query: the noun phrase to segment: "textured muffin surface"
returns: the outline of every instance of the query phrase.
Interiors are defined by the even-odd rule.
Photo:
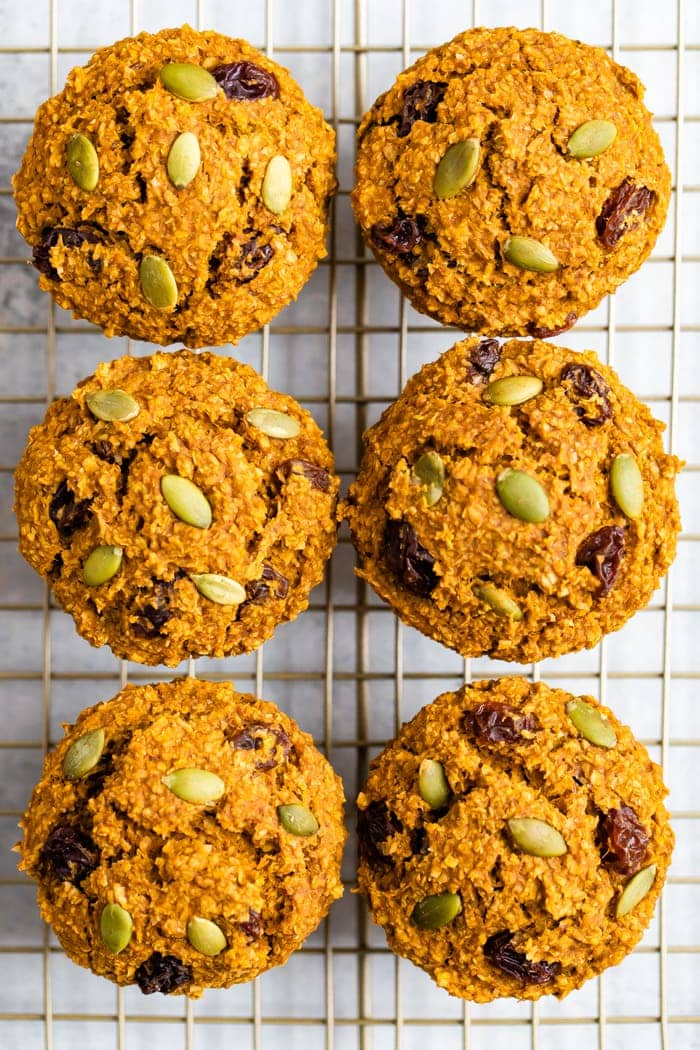
[[[230,684],[180,679],[171,683],[125,688],[113,699],[84,711],[46,762],[24,818],[21,868],[38,882],[39,907],[72,960],[122,985],[136,983],[144,990],[199,996],[205,987],[221,987],[247,980],[284,961],[320,923],[334,899],[341,897],[340,864],[345,838],[342,783],[306,733],[272,704],[235,691]],[[180,797],[163,781],[184,768],[218,777],[220,794],[212,801],[196,802]],[[76,742],[102,730],[105,743],[95,765],[77,779],[67,779],[64,770]],[[103,909],[116,903],[133,922],[130,940],[118,953],[109,949],[102,936]],[[317,831],[302,837],[282,827],[278,806],[302,806],[316,821]],[[226,942],[216,955],[203,954],[190,924],[194,918],[215,926]]]
[[[87,66],[73,69],[62,92],[41,105],[22,165],[14,181],[19,230],[32,247],[42,289],[50,291],[59,305],[101,326],[107,335],[123,334],[162,345],[180,340],[192,348],[234,342],[266,323],[296,296],[325,252],[328,202],[334,190],[335,135],[286,70],[243,41],[185,27],[126,39],[96,52]],[[180,62],[212,72],[214,96],[197,100],[178,96],[163,83],[162,69]],[[69,146],[77,134],[93,146],[100,169],[96,184],[89,190],[76,183],[68,167]],[[176,292],[156,306],[144,295],[140,267],[146,257],[168,264]],[[271,160],[282,156],[292,172],[289,199],[265,197],[265,179]],[[173,168],[170,151],[184,132],[190,137],[184,160]]]
[[[404,621],[466,656],[484,655],[527,662],[592,646],[646,604],[673,557],[680,524],[673,483],[680,461],[663,453],[660,437],[663,426],[592,352],[578,353],[542,341],[498,343],[474,338],[459,343],[412,377],[401,395],[366,434],[362,466],[344,507],[359,558],[359,572]],[[615,500],[612,477],[619,456],[637,470],[643,500],[637,517],[627,517]],[[507,510],[498,492],[502,478],[526,475],[526,492],[545,503],[544,513],[523,521],[516,500]],[[507,378],[536,384],[526,400],[516,404],[493,404]]]
[[[492,335],[550,335],[566,329],[630,276],[648,256],[664,223],[670,194],[670,176],[651,118],[642,101],[644,88],[631,71],[611,61],[602,50],[534,29],[473,29],[430,51],[399,76],[393,86],[376,100],[359,127],[355,190],[352,197],[356,219],[379,262],[417,309],[447,324]],[[580,158],[568,152],[572,134],[591,121],[613,123],[615,140],[596,156]],[[508,259],[510,237],[535,239],[554,258],[555,270],[530,270]],[[480,147],[475,170],[449,162],[448,183],[435,181],[439,165],[450,147],[470,141]]]
[[[639,940],[652,915],[670,859],[674,838],[662,800],[666,793],[660,771],[629,730],[588,696],[575,700],[567,693],[515,677],[493,682],[481,682],[442,696],[419,712],[371,766],[368,780],[358,799],[359,887],[367,896],[373,920],[384,927],[391,949],[425,969],[449,993],[480,1003],[507,995],[531,1000],[550,993],[562,996],[625,956]],[[607,747],[591,743],[572,722],[568,709],[582,701],[605,728]],[[448,790],[433,809],[420,792],[425,762],[441,764]],[[522,821],[536,821],[539,831],[544,824],[559,844],[559,856],[528,853],[536,842],[523,838]],[[629,903],[632,880],[651,880],[650,888],[625,914],[617,916],[624,891]]]
[[[338,482],[333,473],[333,458],[314,419],[292,397],[272,391],[253,369],[228,357],[183,351],[140,358],[124,357],[102,365],[69,396],[52,403],[42,424],[33,429],[16,474],[16,505],[21,553],[49,582],[58,601],[74,618],[77,630],[94,645],[109,644],[117,656],[145,663],[175,665],[187,657],[232,655],[255,649],[271,635],[278,623],[293,618],[307,606],[309,592],[322,578],[324,565],[336,541],[335,506]],[[195,486],[210,508],[209,527],[194,525],[176,514],[164,497],[163,479],[176,476]],[[137,404],[137,415],[127,420],[99,420],[87,404],[93,395],[116,390],[128,395]],[[119,565],[102,583],[85,582],[90,558],[98,548],[118,548]],[[281,425],[277,412],[292,436],[270,436],[270,425]],[[222,596],[211,576],[226,577],[231,594]],[[255,409],[272,410],[271,418]]]

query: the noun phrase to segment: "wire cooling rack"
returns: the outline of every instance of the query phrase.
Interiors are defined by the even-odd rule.
[[[696,0],[585,0],[507,0],[428,3],[418,0],[305,0],[300,3],[217,0],[0,0],[0,557],[0,1046],[5,1050],[250,1050],[269,1048],[499,1050],[628,1050],[698,1050],[700,1043],[700,705],[694,701],[700,674],[698,574],[700,570],[700,508],[696,422],[700,392],[700,142],[700,3]],[[340,184],[329,256],[300,297],[269,329],[247,339],[234,351],[308,406],[327,433],[345,481],[357,470],[360,436],[418,367],[457,338],[412,311],[366,253],[349,211],[354,133],[360,115],[405,65],[431,46],[474,24],[539,25],[602,46],[641,75],[675,179],[670,219],[651,259],[616,295],[559,340],[575,348],[593,347],[668,424],[666,446],[690,461],[679,483],[685,526],[675,566],[647,609],[593,651],[522,669],[486,660],[466,662],[402,625],[352,574],[353,554],[344,531],[324,584],[315,591],[310,610],[252,656],[182,666],[181,672],[233,678],[242,688],[274,700],[312,732],[343,777],[352,800],[371,757],[420,706],[469,678],[521,672],[598,696],[613,707],[664,764],[677,840],[674,866],[655,918],[641,945],[624,963],[564,1000],[467,1006],[436,988],[422,972],[393,956],[358,898],[348,892],[327,921],[285,966],[250,984],[208,994],[196,1003],[120,990],[69,963],[36,914],[33,887],[15,871],[16,826],[48,748],[82,707],[113,695],[123,683],[165,677],[163,670],[118,663],[107,650],[93,650],[75,635],[70,618],[52,606],[45,587],[17,555],[11,474],[31,425],[41,420],[48,400],[68,392],[103,359],[150,352],[147,345],[104,336],[51,305],[26,262],[28,250],[15,231],[10,182],[29,136],[34,110],[96,47],[141,30],[187,22],[249,39],[289,67],[338,131]],[[356,858],[349,848],[343,872],[349,892]]]

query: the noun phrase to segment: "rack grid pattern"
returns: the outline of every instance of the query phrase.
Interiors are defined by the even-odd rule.
[[[476,0],[427,5],[421,0],[251,0],[246,7],[221,0],[38,0],[22,7],[13,0],[0,0],[0,122],[4,146],[0,163],[0,595],[0,818],[0,1046],[9,1050],[137,1050],[301,1047],[352,1050],[441,1046],[445,1050],[567,1050],[584,1046],[608,1050],[692,1050],[700,1047],[700,784],[700,707],[693,701],[700,673],[698,646],[700,515],[697,405],[700,400],[700,181],[700,5],[693,0],[669,1],[662,10],[648,0],[523,0]],[[145,998],[135,989],[119,990],[68,963],[35,912],[33,887],[15,871],[16,826],[46,751],[83,706],[113,695],[122,683],[168,676],[164,670],[123,663],[84,644],[17,553],[10,477],[30,425],[40,420],[49,400],[68,391],[102,359],[149,352],[148,345],[112,340],[53,306],[38,290],[26,247],[16,233],[9,178],[19,162],[37,104],[61,88],[66,71],[118,36],[185,21],[247,38],[289,67],[338,132],[340,187],[329,254],[296,304],[234,351],[308,406],[326,431],[346,482],[358,468],[360,437],[416,369],[458,338],[411,311],[366,252],[349,212],[354,132],[361,114],[400,70],[426,49],[473,24],[535,24],[598,44],[641,74],[674,175],[674,199],[665,233],[639,275],[559,341],[575,348],[594,347],[667,424],[667,447],[689,461],[679,484],[685,527],[676,564],[648,608],[594,651],[523,669],[486,660],[464,661],[400,624],[352,572],[353,556],[346,532],[307,613],[252,656],[186,665],[177,672],[228,678],[278,703],[312,732],[342,775],[351,801],[372,758],[405,719],[440,692],[474,678],[521,672],[598,696],[613,707],[664,765],[677,838],[676,858],[657,916],[640,946],[623,964],[560,1003],[546,998],[535,1005],[508,1001],[477,1008],[448,998],[419,971],[394,957],[351,889],[355,857],[350,847],[343,872],[348,891],[329,919],[281,971],[199,1001]]]

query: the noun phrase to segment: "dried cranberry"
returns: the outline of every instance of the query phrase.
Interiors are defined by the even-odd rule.
[[[484,955],[493,964],[510,976],[515,978],[523,983],[541,985],[550,983],[561,971],[561,964],[557,962],[552,963],[544,961],[536,962],[529,960],[525,954],[517,950],[513,945],[513,934],[506,930],[493,935],[487,939],[484,945]]]
[[[600,818],[598,830],[598,843],[603,864],[622,875],[632,875],[640,870],[647,856],[648,851],[649,837],[633,808],[624,804],[619,808],[610,810]]]
[[[242,277],[238,278],[239,283],[248,283],[269,263],[273,256],[274,250],[270,244],[259,244],[256,236],[242,245],[237,265],[238,270],[244,269],[251,272]]]
[[[143,994],[150,994],[157,992],[168,994],[192,981],[193,976],[191,967],[172,955],[160,953],[156,951],[135,970],[134,978]]]
[[[391,253],[402,255],[409,254],[418,244],[421,240],[422,235],[419,223],[414,219],[408,217],[398,216],[391,222],[374,224],[370,231],[370,236],[377,247]]]
[[[294,475],[305,476],[310,482],[312,487],[324,492],[328,492],[330,488],[330,475],[326,469],[307,461],[300,459],[289,459],[280,464],[275,471],[278,480],[283,481]]]
[[[266,736],[273,736],[273,744],[269,758],[255,764],[255,769],[264,771],[275,767],[278,763],[277,750],[281,752],[278,761],[285,761],[291,750],[292,745],[289,737],[285,731],[278,727],[261,723],[254,723],[247,726],[234,737],[227,737],[235,750],[261,750],[264,746]]]
[[[411,525],[404,521],[388,519],[384,534],[384,556],[389,569],[395,573],[403,587],[413,593],[423,597],[429,596],[438,583],[438,577],[434,570],[434,558],[418,541],[415,531]]]
[[[567,396],[575,405],[575,413],[587,427],[591,428],[603,425],[612,415],[612,408],[608,398],[610,388],[600,373],[586,364],[570,363],[565,365],[560,374],[560,380],[567,385],[565,389]],[[581,400],[589,402],[588,404],[578,404]]]
[[[52,265],[50,259],[50,250],[61,241],[68,248],[79,247],[84,243],[97,243],[100,239],[92,228],[83,226],[79,228],[61,227],[48,228],[44,230],[41,241],[33,247],[32,260],[34,266],[43,274],[54,280],[59,280],[59,274]]]
[[[211,70],[212,75],[222,88],[227,99],[248,101],[271,97],[275,98],[279,97],[279,86],[275,76],[254,63],[249,61],[238,61],[218,66]]]
[[[260,938],[263,932],[262,914],[251,908],[249,911],[249,919],[239,924],[240,929],[246,934],[250,943]]]
[[[358,810],[357,819],[357,829],[360,858],[366,860],[370,864],[382,864],[391,863],[379,848],[379,845],[388,838],[403,831],[403,825],[397,816],[388,809],[387,803],[381,800],[372,802],[363,810]]]
[[[90,508],[92,500],[88,498],[76,501],[75,493],[69,488],[65,478],[59,484],[49,504],[49,516],[62,539],[68,539],[76,531],[84,526],[92,516]]]
[[[615,583],[625,551],[625,530],[619,526],[604,526],[586,538],[579,546],[575,561],[576,565],[587,567],[601,583],[598,594],[601,598],[608,594]]]
[[[437,119],[437,108],[444,96],[447,86],[447,82],[417,81],[415,84],[405,90],[403,96],[403,104],[397,131],[398,137],[404,137],[409,134],[414,124],[418,121],[423,121],[429,123],[435,123]]]
[[[50,832],[45,842],[41,855],[42,860],[53,876],[77,885],[99,865],[99,851],[91,838],[71,824],[58,824]]]
[[[470,360],[471,366],[467,374],[468,381],[478,384],[485,382],[490,376],[500,358],[500,346],[497,340],[493,339],[480,340],[478,345],[470,351]]]
[[[619,186],[610,193],[596,221],[596,231],[601,244],[606,248],[613,248],[627,231],[637,228],[654,201],[656,194],[643,185],[635,185],[631,178],[627,177]]]
[[[522,714],[516,709],[506,704],[496,701],[484,701],[475,708],[465,712],[463,722],[464,729],[479,742],[498,743],[505,742],[510,743],[522,741],[528,742],[531,738],[523,735],[525,733],[534,733],[540,729],[539,721],[534,714]]]
[[[142,638],[154,638],[162,636],[162,628],[168,621],[176,615],[176,611],[170,607],[171,595],[174,586],[173,582],[154,579],[154,585],[151,595],[151,601],[135,610],[135,615],[148,623],[135,622],[132,628],[135,635]]]
[[[530,336],[537,339],[544,339],[561,334],[571,328],[579,317],[574,311],[567,314],[563,325],[553,328],[540,327],[531,322],[527,325],[527,329]]]
[[[275,597],[282,599],[287,596],[289,589],[289,580],[281,573],[268,564],[264,564],[262,570],[261,579],[248,583],[246,586],[247,600],[253,602],[260,601],[268,597],[271,589],[267,581],[276,581]]]

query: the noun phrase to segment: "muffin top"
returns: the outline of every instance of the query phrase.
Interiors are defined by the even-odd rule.
[[[69,396],[52,403],[43,423],[33,429],[15,476],[20,551],[33,567],[48,579],[58,601],[74,618],[78,631],[94,645],[109,644],[117,656],[145,663],[175,665],[186,657],[231,655],[257,648],[280,622],[294,618],[307,604],[336,540],[335,505],[338,482],[333,475],[333,458],[313,417],[291,397],[272,391],[253,369],[228,357],[182,351],[138,358],[126,356],[101,366]]]
[[[406,622],[466,656],[487,654],[500,659],[527,662],[593,646],[646,603],[673,557],[680,524],[673,483],[680,461],[663,453],[660,424],[593,352],[578,353],[541,341],[504,343],[474,338],[459,343],[411,378],[400,397],[366,433],[362,466],[344,507],[359,556],[359,572]]]
[[[565,995],[608,966],[618,963],[636,944],[650,920],[665,877],[673,845],[660,769],[626,727],[596,701],[516,678],[474,684],[441,696],[422,710],[372,764],[367,783],[358,797],[359,887],[368,897],[373,920],[384,927],[391,948],[426,970],[448,993],[482,1003],[504,995],[533,1000],[546,993]]]
[[[42,105],[14,186],[19,230],[32,247],[41,287],[51,292],[58,304],[101,326],[107,335],[122,334],[165,345],[179,340],[192,347],[235,342],[267,322],[294,298],[324,254],[328,201],[334,190],[334,133],[286,70],[242,40],[184,27],[126,39],[96,52],[87,66],[73,69],[62,92]]]
[[[125,688],[111,700],[83,711],[47,761],[22,822],[21,868],[37,881],[40,908],[72,960],[120,984],[138,984],[143,992],[185,993],[196,998],[206,986],[220,987],[247,980],[286,960],[323,918],[333,900],[341,896],[340,863],[345,838],[342,786],[329,764],[295,722],[270,703],[234,691],[231,684],[180,679],[173,682]]]
[[[637,77],[597,48],[534,29],[473,29],[430,51],[402,73],[365,116],[358,131],[358,153],[353,204],[356,218],[378,260],[417,309],[445,323],[486,334],[547,336],[565,330],[631,275],[649,254],[664,223],[670,194],[670,175]]]

